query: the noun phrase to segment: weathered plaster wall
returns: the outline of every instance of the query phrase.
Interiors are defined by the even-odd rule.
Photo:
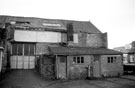
[[[14,40],[16,41],[25,42],[43,42],[56,43],[61,42],[61,33],[60,32],[46,31],[32,31],[26,30],[28,31],[24,30],[15,30],[14,36]]]
[[[101,74],[104,78],[105,77],[118,76],[123,74],[123,70],[122,57],[119,55],[102,55],[101,58],[102,59],[101,62]],[[108,63],[107,58],[108,57],[117,57],[116,62],[112,63]]]

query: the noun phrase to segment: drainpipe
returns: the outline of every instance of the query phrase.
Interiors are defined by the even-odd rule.
[[[91,74],[90,73],[90,65],[88,65],[88,77],[89,79]]]

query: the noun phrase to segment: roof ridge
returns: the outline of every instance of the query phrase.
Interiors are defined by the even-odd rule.
[[[49,20],[56,20],[57,22],[57,20],[61,21],[65,21],[78,22],[87,22],[92,23],[89,21],[79,20],[75,20],[63,19],[58,19],[60,18],[57,19],[53,18],[55,19],[50,18],[46,18],[38,17],[32,17],[22,16],[18,16],[6,15],[0,15],[1,16],[6,17],[10,17],[21,18],[25,18],[36,19]]]
[[[2,15],[2,16],[0,14],[0,18],[5,17],[7,18],[7,22],[16,21],[28,21],[32,23],[31,27],[50,27],[55,29],[56,28],[62,28],[60,27],[66,28],[68,23],[71,23],[69,22],[73,23],[74,31],[74,32],[78,32],[93,33],[102,33],[96,26],[89,21],[83,21],[71,20],[57,19],[48,19],[44,18],[32,17],[15,16]],[[45,24],[47,25],[44,25]],[[61,26],[58,26],[59,25]]]

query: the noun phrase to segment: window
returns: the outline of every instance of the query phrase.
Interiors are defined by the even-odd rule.
[[[62,58],[61,56],[60,61],[61,63],[65,63],[66,62],[66,58]]]
[[[29,55],[34,55],[34,44],[30,44],[29,48],[30,47]]]
[[[84,63],[84,57],[81,57],[81,63]]]
[[[12,46],[12,55],[20,55],[29,56],[33,56],[35,52],[34,49],[35,51],[35,44],[29,44],[25,43],[27,44],[21,43],[13,43]]]
[[[117,57],[107,57],[108,63],[116,63]]]
[[[25,56],[29,55],[29,44],[24,44],[24,54]]]
[[[74,43],[78,43],[78,34],[73,34],[74,39],[73,37]]]
[[[77,57],[77,63],[80,63],[80,57]]]
[[[84,63],[84,57],[73,57],[73,63],[78,63],[79,64],[80,63]]]
[[[94,62],[99,61],[100,56],[98,55],[94,55]]]
[[[113,63],[113,57],[111,57],[111,63]]]
[[[17,55],[17,44],[12,44],[12,55]]]
[[[18,55],[23,55],[23,44],[18,44]]]
[[[71,41],[73,41],[73,37],[74,36],[70,35],[68,40]]]
[[[108,57],[108,63],[112,62],[110,61],[110,57]]]
[[[76,57],[73,57],[73,62],[76,63]]]
[[[16,21],[16,24],[30,24],[30,22],[26,22],[20,21]]]

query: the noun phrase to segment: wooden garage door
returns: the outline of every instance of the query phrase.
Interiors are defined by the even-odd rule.
[[[35,44],[21,43],[13,43],[12,46],[12,51],[11,49],[12,52],[11,53],[12,55],[10,59],[10,64],[12,69],[34,69],[35,67],[35,55],[34,57],[35,49]]]

